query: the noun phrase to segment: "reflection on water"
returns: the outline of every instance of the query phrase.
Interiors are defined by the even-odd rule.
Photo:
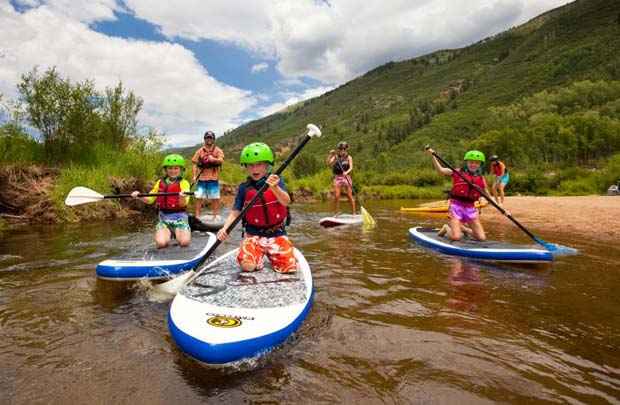
[[[0,403],[140,402],[153,403],[223,401],[236,403],[269,401],[286,402],[476,402],[495,401],[519,403],[540,400],[559,402],[618,402],[620,395],[620,357],[616,349],[620,340],[620,296],[614,289],[620,282],[617,261],[619,247],[605,246],[570,235],[541,234],[544,240],[579,248],[581,255],[561,258],[551,266],[533,267],[479,263],[443,256],[410,243],[406,230],[411,226],[438,226],[444,216],[423,216],[398,212],[399,207],[413,202],[363,203],[379,224],[373,231],[363,232],[360,227],[321,229],[317,220],[329,214],[327,205],[298,206],[290,235],[312,266],[316,291],[313,309],[297,335],[283,347],[262,358],[218,370],[195,362],[178,350],[167,333],[166,319],[169,303],[150,300],[150,286],[97,280],[93,272],[97,262],[139,247],[151,248],[151,224],[102,224],[18,230],[0,240],[0,360]],[[530,240],[508,222],[487,227],[491,238],[529,244]],[[241,235],[235,231],[234,240],[219,248],[220,254],[233,247]]]

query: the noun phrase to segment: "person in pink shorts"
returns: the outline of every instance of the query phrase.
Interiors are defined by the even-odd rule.
[[[481,193],[462,178],[464,177],[471,183],[477,186],[488,194],[489,192],[487,184],[481,170],[482,165],[485,161],[485,157],[483,153],[479,151],[473,150],[467,152],[464,158],[465,164],[461,169],[457,169],[459,173],[454,172],[452,169],[443,167],[433,154],[433,150],[429,148],[426,152],[431,155],[433,160],[433,165],[440,174],[446,176],[451,176],[452,180],[452,188],[450,192],[450,201],[449,212],[450,220],[449,225],[442,228],[438,234],[441,236],[445,235],[452,240],[456,241],[461,239],[464,232],[478,240],[485,240],[486,236],[477,211],[475,207],[475,203],[481,197]]]
[[[356,207],[352,192],[352,179],[350,174],[353,169],[353,159],[348,153],[348,146],[347,142],[342,141],[337,144],[337,150],[332,150],[330,151],[326,161],[331,168],[334,176],[333,182],[336,212],[339,214],[341,190],[344,190],[351,205],[353,215],[356,215]]]

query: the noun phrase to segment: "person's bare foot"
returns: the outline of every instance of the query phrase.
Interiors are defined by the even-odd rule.
[[[444,224],[440,230],[439,230],[437,235],[441,237],[445,236],[450,229],[449,225],[445,224]]]

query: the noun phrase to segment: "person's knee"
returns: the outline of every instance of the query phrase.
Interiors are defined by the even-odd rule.
[[[257,267],[255,263],[250,261],[244,260],[245,261],[241,261],[240,266],[243,271],[250,272],[254,271],[258,268]]]
[[[168,246],[168,241],[164,239],[156,239],[156,247],[160,249]]]

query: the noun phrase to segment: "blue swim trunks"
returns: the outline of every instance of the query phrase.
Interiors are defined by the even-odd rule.
[[[220,195],[219,182],[216,180],[206,180],[208,181],[198,180],[197,187],[195,193],[195,198],[200,199],[220,199]]]
[[[510,177],[508,172],[505,173],[505,174],[500,177],[496,177],[496,181],[498,184],[502,184],[507,185],[509,181]]]

